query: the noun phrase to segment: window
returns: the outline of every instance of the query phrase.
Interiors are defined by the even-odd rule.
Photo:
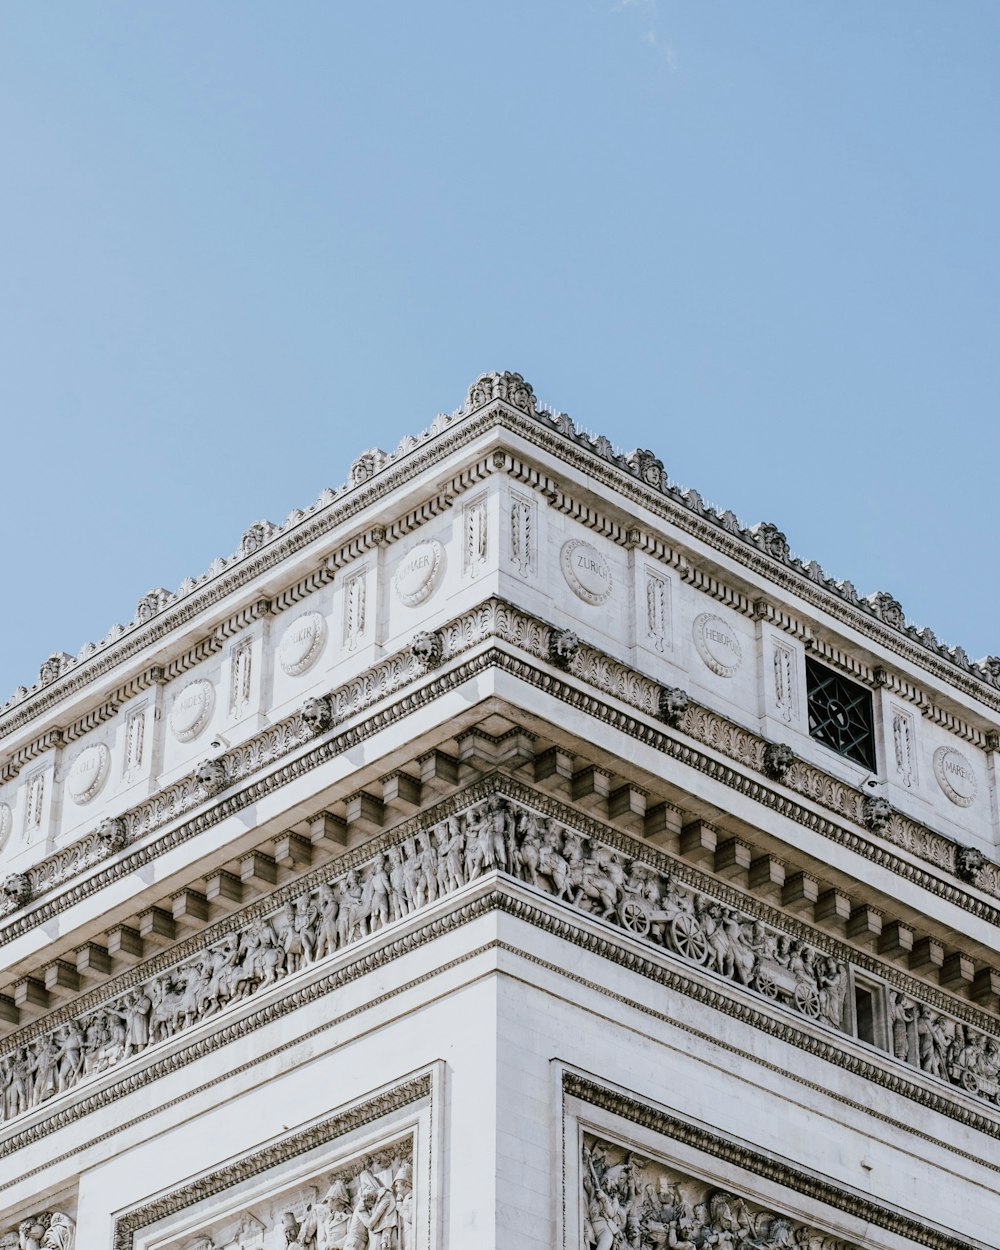
[[[810,736],[841,755],[875,772],[876,762],[871,695],[868,690],[807,657],[806,670],[809,730]]]
[[[861,1041],[884,1050],[889,1049],[886,1013],[886,994],[884,985],[858,975],[855,970],[853,977],[853,1030],[856,1037]]]

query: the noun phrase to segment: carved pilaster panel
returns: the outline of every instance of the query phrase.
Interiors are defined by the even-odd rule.
[[[671,585],[669,579],[646,565],[644,580],[644,600],[642,608],[643,641],[652,649],[661,653],[672,648],[671,611]]]
[[[348,650],[355,650],[363,640],[367,629],[367,594],[368,568],[366,564],[357,568],[345,579],[344,590],[344,617],[343,640]]]
[[[892,778],[901,786],[908,789],[917,787],[918,780],[915,718],[909,711],[897,705],[891,705],[891,745],[889,757]]]
[[[796,676],[796,658],[794,649],[774,640],[772,651],[772,675],[775,707],[781,719],[787,723],[792,723],[798,715],[798,696]]]
[[[486,568],[489,555],[489,532],[487,502],[486,496],[482,495],[466,503],[463,508],[463,572],[470,578],[478,577]]]
[[[511,492],[510,513],[510,562],[522,577],[529,577],[537,572],[537,520],[536,505],[533,499],[515,492]]]
[[[148,706],[145,702],[128,711],[125,726],[123,759],[122,766],[122,776],[126,783],[134,782],[141,774],[146,754],[146,721]]]

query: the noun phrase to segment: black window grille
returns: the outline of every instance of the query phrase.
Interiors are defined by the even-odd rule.
[[[871,695],[867,689],[808,658],[806,662],[809,732],[812,737],[838,753],[874,772],[876,768],[875,746]]]

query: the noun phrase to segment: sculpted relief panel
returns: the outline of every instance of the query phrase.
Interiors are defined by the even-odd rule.
[[[22,1220],[18,1226],[0,1235],[0,1250],[75,1250],[75,1222],[67,1213],[59,1211],[45,1211]]]
[[[656,949],[833,1029],[848,1029],[850,973],[847,963],[661,870],[658,865],[576,831],[521,803],[493,793],[426,829],[385,839],[370,859],[338,873],[334,864],[326,877],[315,873],[308,888],[286,886],[275,901],[219,924],[226,931],[198,953],[146,977],[73,1018],[17,1044],[0,1059],[0,1111],[5,1120],[17,1118],[287,978],[327,959],[491,872],[506,873],[583,913],[605,920]],[[946,1041],[944,1058],[934,1066],[918,1062],[923,1071],[1000,1103],[1000,1046],[976,1030],[922,1005],[923,1015]]]
[[[162,1250],[414,1250],[413,1141],[411,1137],[312,1178],[309,1182],[256,1202],[211,1224],[194,1234],[189,1233],[164,1245]]]
[[[796,1250],[859,1250],[856,1246],[763,1207],[719,1186],[708,1184],[633,1151],[588,1133],[582,1143],[581,1250]]]

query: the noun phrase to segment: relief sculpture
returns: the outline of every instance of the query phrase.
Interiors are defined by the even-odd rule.
[[[66,1250],[75,1250],[75,1221],[63,1211],[45,1211],[24,1219],[15,1227],[0,1236],[0,1250]]]
[[[728,1190],[709,1185],[624,1148],[585,1133],[582,1149],[582,1177],[581,1250],[796,1250],[857,1250],[854,1244],[829,1236],[803,1223],[765,1209]]]
[[[812,1020],[843,1031],[851,1026],[847,1006],[850,977],[847,963],[727,902],[706,894],[658,866],[574,830],[497,793],[389,845],[368,859],[251,918],[198,953],[144,980],[73,1019],[18,1044],[0,1059],[0,1118],[12,1120],[292,975],[302,972],[492,872],[503,872],[575,909],[618,927],[631,937]],[[893,998],[893,1055],[923,1071],[999,1104],[1000,1045],[980,1032],[898,995]]]
[[[233,1214],[195,1235],[169,1244],[168,1250],[414,1250],[412,1140],[398,1146],[370,1154],[350,1165],[320,1174],[307,1185],[255,1203],[252,1207]]]

